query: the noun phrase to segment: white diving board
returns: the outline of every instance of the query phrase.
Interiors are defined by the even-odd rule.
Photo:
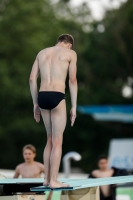
[[[0,181],[0,185],[9,184],[28,184],[29,183],[30,184],[39,183],[43,184],[44,180],[44,178],[1,178]],[[58,180],[62,182],[69,180],[65,178],[59,178]],[[75,181],[79,179],[68,179],[73,181]],[[84,180],[85,179],[81,179],[79,180]]]
[[[93,178],[85,179],[68,179],[64,178],[58,180],[64,183],[67,183],[71,186],[67,188],[58,188],[50,189],[52,188],[42,186],[45,179],[41,178],[33,178],[27,179],[29,178],[17,179],[0,179],[0,196],[0,200],[27,200],[31,199],[40,200],[46,200],[45,190],[46,191],[59,191],[60,189],[60,200],[89,200],[99,200],[99,186],[103,185],[118,184],[129,183],[133,183],[133,176],[129,175],[131,176],[124,176],[105,178],[99,178],[91,179]],[[33,192],[31,197],[31,193],[27,194],[27,192],[31,192],[29,191]],[[20,194],[15,195],[17,194],[16,193],[22,193]]]
[[[133,184],[133,176],[130,175],[128,176],[110,177],[108,178],[99,178],[91,179],[93,178],[85,179],[79,179],[75,180],[71,179],[63,179],[63,181],[61,181],[70,185],[70,187],[60,188],[52,188],[43,186],[35,187],[31,188],[30,190],[34,192],[43,192],[53,190],[75,190],[85,188],[100,186],[105,185],[115,184],[130,183],[132,182]]]
[[[0,179],[0,185],[9,184],[26,184],[31,183],[29,184],[36,183],[43,183],[44,179],[42,178],[12,178],[8,179],[7,177],[7,179],[3,178],[4,179]]]

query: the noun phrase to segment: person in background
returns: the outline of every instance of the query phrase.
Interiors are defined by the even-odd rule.
[[[19,164],[16,168],[15,171],[14,177],[12,178],[17,178],[21,175],[22,178],[40,178],[42,172],[43,174],[44,172],[44,165],[42,163],[34,161],[36,154],[36,149],[33,145],[29,144],[27,145],[25,145],[22,150],[23,153],[24,163]]]
[[[102,155],[101,157],[100,155],[97,162],[98,166],[99,169],[94,170],[90,173],[89,178],[102,178],[118,176],[127,175],[127,174],[126,170],[124,170],[113,167],[109,169],[108,166],[108,160],[107,156]],[[100,200],[115,200],[115,197],[116,185],[103,185],[105,186],[100,186]]]

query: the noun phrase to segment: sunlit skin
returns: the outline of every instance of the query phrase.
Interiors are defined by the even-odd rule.
[[[40,109],[38,105],[37,96],[38,96],[37,85],[37,79],[40,74],[41,82],[39,91],[56,91],[60,92],[65,93],[65,83],[68,72],[69,76],[69,86],[71,98],[71,102],[72,106],[70,112],[71,127],[73,126],[75,121],[76,115],[77,88],[76,69],[76,65],[77,57],[76,53],[71,49],[73,44],[61,42],[58,42],[55,46],[44,49],[39,52],[33,65],[29,80],[30,84],[30,89],[33,101],[34,119],[35,117],[36,122],[40,122],[40,113],[42,116],[43,120],[47,133],[47,143],[44,152],[45,177],[44,184],[45,186],[50,185],[51,189],[52,188],[66,187],[70,185],[64,184],[57,180],[61,157],[62,151],[62,147],[63,133],[65,129],[66,123],[66,101],[62,100],[54,109],[50,110]]]
[[[112,177],[112,176],[114,172],[114,170],[112,169],[108,169],[108,159],[101,159],[98,161],[98,165],[99,169],[93,171],[92,174],[94,177],[99,178]],[[110,186],[108,185],[104,185],[106,186],[100,186],[102,192],[105,197],[107,197],[111,195],[110,192]]]
[[[39,178],[42,172],[43,174],[44,172],[44,165],[41,163],[34,161],[36,154],[32,151],[29,149],[25,149],[23,152],[24,163],[19,164],[16,168],[15,171],[14,178],[19,178],[17,177],[22,176],[22,178]]]

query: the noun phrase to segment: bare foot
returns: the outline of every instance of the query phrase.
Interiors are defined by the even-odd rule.
[[[49,183],[46,179],[43,184],[45,186],[49,186]]]
[[[50,182],[50,188],[58,188],[65,187],[69,187],[69,184],[64,184],[61,182],[57,181],[54,181]]]

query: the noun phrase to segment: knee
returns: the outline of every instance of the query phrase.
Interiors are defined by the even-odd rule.
[[[50,134],[47,138],[47,144],[52,145],[52,136]]]
[[[62,139],[57,137],[53,137],[52,140],[52,146],[61,146],[62,144]]]

